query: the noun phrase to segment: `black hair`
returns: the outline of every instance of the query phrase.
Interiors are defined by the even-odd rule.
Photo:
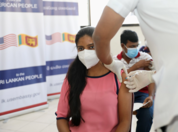
[[[81,105],[80,96],[84,89],[86,85],[87,81],[86,82],[87,71],[86,67],[83,64],[79,59],[79,57],[77,56],[70,66],[66,77],[68,81],[69,85],[69,92],[68,96],[69,102],[68,100],[69,105],[69,109],[68,118],[72,118],[71,123],[72,121],[72,125],[77,126],[79,126],[82,119],[84,122],[84,120],[81,116]],[[76,46],[79,40],[79,39],[85,35],[92,37],[93,31],[94,33],[94,28],[92,27],[86,27],[79,30],[79,31],[76,36],[75,40]]]
[[[136,32],[129,30],[124,30],[121,35],[121,39],[120,37],[121,43],[122,43],[126,45],[128,40],[132,42],[138,42],[138,37]]]

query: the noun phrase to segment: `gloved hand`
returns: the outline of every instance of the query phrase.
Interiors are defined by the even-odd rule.
[[[116,74],[118,78],[120,83],[122,82],[121,71],[123,69],[127,76],[128,74],[127,70],[124,64],[119,60],[115,60],[113,59],[112,63],[108,65],[104,64],[104,66]]]
[[[151,83],[155,82],[154,81],[152,77],[152,75],[156,73],[156,71],[151,70],[153,71],[139,70],[135,70],[137,71],[133,71],[129,73],[127,77],[128,81],[123,82],[125,83],[127,88],[130,89],[129,92],[136,92],[143,88]]]

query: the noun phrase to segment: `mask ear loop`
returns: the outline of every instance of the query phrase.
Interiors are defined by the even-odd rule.
[[[124,45],[127,50],[128,52],[128,50],[125,44]],[[123,48],[124,53],[126,54],[125,50]]]

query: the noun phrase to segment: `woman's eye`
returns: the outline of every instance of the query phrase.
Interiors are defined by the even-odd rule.
[[[93,49],[94,49],[94,46],[91,46],[88,48]]]
[[[80,51],[82,51],[84,49],[81,47],[77,49]]]

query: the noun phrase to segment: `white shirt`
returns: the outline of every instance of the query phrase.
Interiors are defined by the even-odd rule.
[[[178,0],[109,0],[108,6],[116,12],[125,18],[129,13],[129,12],[134,11],[140,23],[141,28],[148,42],[148,45],[151,51],[157,73],[153,77],[156,83],[157,89],[155,101],[154,118],[154,125],[156,129],[162,126],[168,125],[175,116],[178,115],[178,84],[178,44]]]
[[[137,56],[136,57],[131,59],[129,63],[126,62],[124,58],[122,58],[122,51],[119,55],[113,56],[113,59],[122,61],[124,64],[126,68],[127,69],[131,68],[133,65],[141,60],[152,60],[152,57],[148,54],[143,52],[139,52]]]

